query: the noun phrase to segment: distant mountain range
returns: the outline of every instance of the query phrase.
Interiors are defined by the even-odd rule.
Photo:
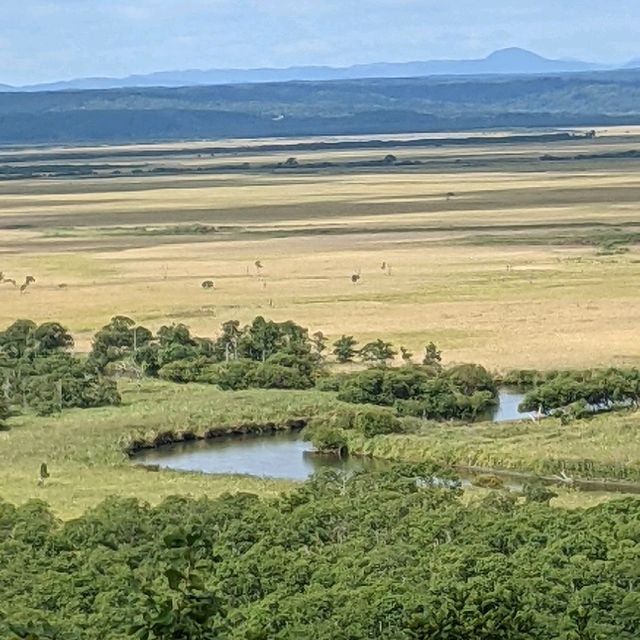
[[[583,72],[621,68],[640,68],[640,58],[617,67],[574,60],[552,60],[522,48],[508,48],[497,51],[482,59],[421,61],[401,63],[378,63],[354,65],[349,67],[303,66],[284,68],[226,69],[165,71],[142,75],[134,75],[122,78],[83,78],[66,81],[18,87],[0,84],[0,91],[10,92],[21,91],[51,91],[104,89],[146,87],[172,87],[301,81],[346,80],[373,78],[403,78],[450,75],[551,74]]]

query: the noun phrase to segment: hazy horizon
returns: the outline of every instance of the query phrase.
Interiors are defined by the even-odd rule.
[[[280,67],[304,65],[325,65],[341,67],[365,63],[444,59],[482,58],[496,50],[508,47],[526,48],[550,59],[576,59],[608,64],[622,63],[640,56],[636,25],[640,20],[640,4],[629,0],[612,0],[605,10],[597,0],[568,0],[560,6],[550,0],[516,6],[505,0],[489,0],[480,7],[470,0],[454,0],[444,7],[437,1],[401,0],[367,0],[363,2],[268,0],[137,0],[134,7],[129,0],[26,0],[19,2],[8,0],[0,27],[1,83],[23,85],[82,77],[121,77],[167,70],[190,69]]]

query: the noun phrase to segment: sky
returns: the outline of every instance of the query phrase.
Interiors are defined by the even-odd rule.
[[[90,76],[119,76],[165,70],[312,65],[346,66],[357,63],[483,57],[497,49],[512,46],[524,47],[551,58],[575,58],[589,61],[615,63],[640,57],[640,4],[639,0],[412,0],[1,0],[0,23],[0,83],[19,85]]]

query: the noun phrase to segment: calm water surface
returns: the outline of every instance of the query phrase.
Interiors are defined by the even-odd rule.
[[[503,422],[517,420],[530,419],[529,413],[522,413],[518,411],[518,407],[524,399],[525,394],[508,388],[504,388],[499,390],[499,404],[495,409],[491,417],[493,422]]]
[[[135,458],[144,464],[156,464],[161,467],[184,471],[194,471],[215,474],[243,474],[281,479],[304,480],[316,472],[327,469],[354,471],[383,467],[389,463],[365,458],[349,457],[340,459],[335,456],[314,453],[311,443],[303,441],[300,432],[284,432],[272,434],[222,437],[207,441],[197,441],[165,446],[138,454]]]
[[[223,437],[207,441],[197,441],[165,446],[140,453],[135,458],[142,463],[183,471],[193,471],[214,474],[240,474],[281,479],[304,480],[317,471],[328,469],[354,471],[369,469],[383,468],[389,464],[383,461],[354,457],[338,458],[333,456],[314,453],[311,443],[303,441],[300,433],[287,432],[273,434]],[[517,407],[523,395],[503,389],[500,394],[500,405],[495,411],[492,417],[495,422],[527,418],[526,414],[519,414]]]

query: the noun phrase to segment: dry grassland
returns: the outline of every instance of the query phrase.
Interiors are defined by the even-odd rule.
[[[277,320],[291,319],[333,337],[349,332],[362,341],[382,336],[417,352],[431,339],[443,348],[447,361],[478,361],[494,368],[583,366],[639,362],[640,272],[640,188],[639,159],[540,163],[541,153],[570,154],[633,148],[638,136],[614,131],[593,149],[575,142],[541,145],[397,151],[398,156],[449,160],[444,169],[421,167],[343,171],[254,172],[202,175],[0,181],[0,271],[19,280],[29,273],[38,283],[22,296],[9,284],[0,285],[0,326],[20,317],[62,321],[80,336],[80,348],[88,348],[90,335],[114,314],[126,314],[155,329],[167,322],[185,322],[198,334],[213,335],[220,323],[235,317],[245,322],[259,313]],[[378,157],[383,151],[332,152],[332,158]],[[474,166],[450,166],[465,154],[475,157]],[[205,279],[215,280],[216,290],[206,292],[199,285]],[[300,155],[315,160],[327,157],[325,151]],[[193,230],[193,224],[209,225],[204,234]],[[259,274],[253,264],[258,257],[265,267]],[[350,283],[354,272],[362,274],[359,284]],[[383,262],[391,265],[390,275],[380,268]],[[610,252],[612,244],[626,252]]]

